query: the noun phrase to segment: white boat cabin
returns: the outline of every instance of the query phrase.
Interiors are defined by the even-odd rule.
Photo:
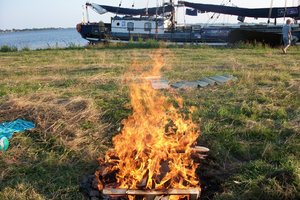
[[[111,19],[111,29],[112,33],[120,33],[141,34],[164,34],[164,20],[159,18],[141,18],[125,17],[121,18],[119,17],[115,17]]]

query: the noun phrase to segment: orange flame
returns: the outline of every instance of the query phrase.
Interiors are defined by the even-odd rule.
[[[110,170],[112,171],[117,170],[117,180],[119,188],[138,189],[142,187],[145,189],[159,189],[199,187],[198,179],[194,173],[198,165],[191,160],[191,155],[192,151],[191,147],[197,139],[200,133],[197,126],[191,121],[187,115],[183,115],[180,111],[183,106],[182,99],[176,98],[177,107],[175,106],[160,92],[153,89],[150,84],[145,78],[147,76],[158,76],[162,67],[164,66],[164,61],[160,50],[152,55],[154,65],[150,71],[141,75],[142,79],[137,83],[130,83],[130,94],[133,113],[129,118],[123,121],[123,128],[120,134],[113,138],[114,149],[107,152],[105,159],[105,163],[116,163]],[[134,67],[138,67],[138,63],[134,62]]]

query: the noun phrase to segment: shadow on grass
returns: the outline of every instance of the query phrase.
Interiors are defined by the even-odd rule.
[[[9,150],[1,155],[0,160],[0,168],[3,169],[0,178],[0,199],[80,199],[84,199],[83,195],[79,192],[79,182],[82,176],[88,173],[94,173],[91,170],[97,167],[96,159],[92,160],[86,159],[86,156],[78,152],[73,151],[62,145],[54,138],[49,137],[45,138],[42,133],[34,132],[26,132],[28,133],[18,135],[13,138]]]

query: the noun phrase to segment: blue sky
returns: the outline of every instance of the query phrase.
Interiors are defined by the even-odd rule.
[[[61,27],[75,27],[77,23],[81,22],[82,18],[82,5],[84,5],[87,0],[0,0],[0,29],[10,29],[15,28],[19,29],[28,28]],[[271,0],[231,0],[231,2],[240,7],[269,7]],[[135,7],[145,7],[149,1],[149,7],[156,5],[157,0],[122,0],[122,6],[127,7],[131,7],[131,3],[135,2]],[[111,15],[107,14],[101,16],[90,10],[90,21],[98,21],[103,20],[107,22],[109,21]],[[202,14],[201,16],[195,17],[186,17],[186,21],[194,23],[199,22],[206,22],[211,14]],[[121,0],[90,0],[90,2],[109,5],[113,5],[117,6]],[[192,2],[216,4],[221,4],[222,1],[227,2],[230,0],[187,0]],[[225,16],[221,16],[217,22],[223,23],[230,22],[232,23],[236,22],[236,17]],[[284,6],[284,0],[274,0],[274,6]],[[297,4],[299,0],[287,0],[289,6]],[[179,13],[178,20],[180,22],[184,22],[183,13]],[[248,22],[256,22],[252,19],[247,19]],[[162,0],[158,1],[162,3]]]

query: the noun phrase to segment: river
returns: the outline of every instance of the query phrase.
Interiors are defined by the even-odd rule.
[[[84,46],[88,44],[87,40],[82,39],[80,35],[75,28],[69,28],[67,29],[56,29],[38,30],[34,30],[14,32],[8,32],[0,33],[0,47],[6,45],[12,47],[17,47],[19,50],[25,48],[34,49],[57,48],[62,48],[70,46]]]

